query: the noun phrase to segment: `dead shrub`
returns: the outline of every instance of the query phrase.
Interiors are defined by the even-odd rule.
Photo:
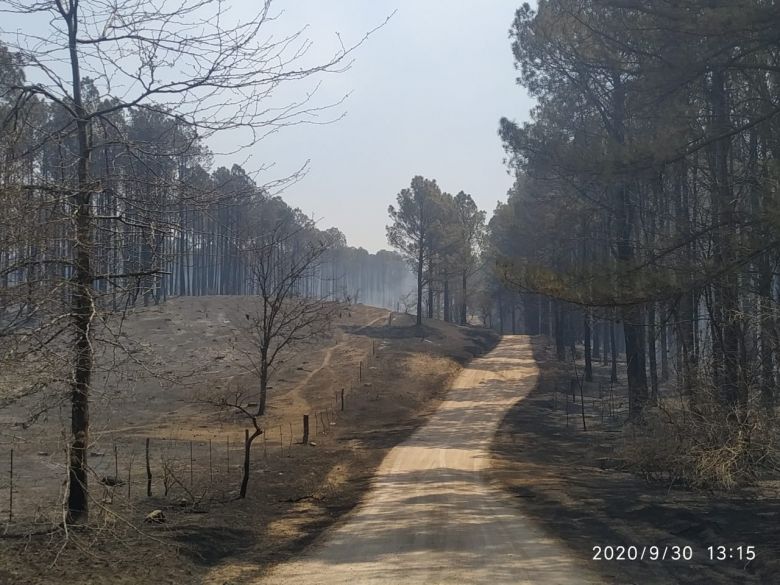
[[[749,403],[728,409],[715,400],[698,400],[694,409],[684,401],[663,401],[656,407],[647,408],[642,420],[630,425],[619,447],[619,455],[626,463],[627,468],[651,480],[662,480],[706,489],[729,490],[752,483],[765,471],[777,468],[777,437],[774,419],[756,404]]]

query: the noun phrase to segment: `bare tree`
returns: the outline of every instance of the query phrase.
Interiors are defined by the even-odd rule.
[[[259,388],[255,391],[240,387],[219,398],[209,397],[202,401],[224,409],[230,409],[243,415],[252,423],[252,431],[246,434],[240,498],[244,498],[247,492],[251,465],[251,448],[255,439],[264,433],[260,418],[266,413],[268,387],[275,368],[288,352],[327,333],[330,329],[333,318],[341,309],[339,303],[320,296],[309,296],[304,293],[305,283],[311,276],[318,273],[320,261],[334,243],[328,234],[310,229],[314,226],[301,226],[300,219],[287,214],[248,240],[244,251],[251,269],[251,281],[249,285],[256,293],[253,309],[245,314],[247,322],[243,331],[251,347],[242,351],[249,361],[251,371],[258,376]],[[250,219],[248,225],[259,225]],[[268,211],[260,208],[261,215]]]
[[[252,352],[248,354],[252,367],[259,380],[257,417],[266,412],[268,384],[275,366],[283,355],[294,348],[326,333],[330,328],[333,318],[341,308],[338,302],[329,302],[323,296],[306,296],[302,291],[302,286],[311,275],[317,272],[321,258],[332,244],[325,233],[313,234],[288,218],[283,218],[250,242],[246,251],[249,257],[252,283],[256,293],[255,309],[246,315],[247,323],[246,331],[252,346]]]

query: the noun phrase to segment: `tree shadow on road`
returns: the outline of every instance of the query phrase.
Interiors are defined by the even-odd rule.
[[[747,499],[744,494],[732,496],[709,494],[648,482],[634,475],[612,469],[603,469],[600,460],[609,453],[593,431],[583,432],[576,412],[566,428],[558,393],[558,411],[552,409],[551,389],[556,383],[554,365],[543,338],[533,338],[534,354],[541,368],[541,375],[530,394],[509,410],[500,425],[492,446],[495,464],[490,476],[518,501],[523,509],[586,559],[592,559],[594,545],[687,545],[693,547],[694,562],[675,561],[607,563],[600,564],[606,582],[725,584],[736,583],[776,583],[773,565],[780,556],[780,528],[776,519],[780,517],[780,501]],[[708,562],[707,546],[719,544],[731,546],[754,545],[758,550],[758,558],[752,563],[732,561]]]

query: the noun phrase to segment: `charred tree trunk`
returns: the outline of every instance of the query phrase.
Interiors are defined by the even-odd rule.
[[[711,97],[713,112],[713,122],[715,134],[725,136],[714,143],[714,175],[716,186],[713,194],[719,227],[716,231],[716,260],[720,266],[730,265],[734,259],[733,227],[735,223],[735,204],[730,184],[728,163],[730,147],[728,108],[725,72],[719,68],[713,71]],[[738,284],[736,271],[731,270],[724,275],[717,287],[719,307],[713,307],[720,320],[719,334],[718,336],[722,359],[722,386],[721,393],[724,403],[728,406],[734,406],[747,400],[746,392],[740,385],[740,349],[741,329],[739,319],[740,311],[738,295]]]
[[[451,304],[449,286],[449,277],[446,273],[444,276],[443,305],[443,315],[444,321],[448,323],[451,322],[451,316],[450,312]]]
[[[72,438],[69,465],[68,521],[74,523],[86,522],[88,518],[88,493],[87,450],[89,442],[89,397],[94,357],[92,333],[93,301],[91,257],[93,252],[90,170],[90,147],[88,135],[88,123],[81,93],[81,78],[77,45],[77,4],[73,3],[67,11],[61,9],[67,25],[73,89],[73,105],[76,116],[78,154],[76,191],[73,197],[75,232],[75,240],[72,244],[74,260],[74,290],[71,298],[75,348],[73,378],[71,384],[71,430]]]
[[[505,329],[505,310],[503,292],[499,293],[498,301],[499,316],[500,334],[504,335]]]
[[[461,295],[460,318],[460,325],[466,325],[467,323],[467,271],[463,269],[461,276]]]
[[[634,305],[627,305],[622,311],[626,356],[629,399],[629,416],[635,419],[641,417],[642,411],[648,399],[648,391],[645,364],[645,347],[642,323],[641,309]],[[634,204],[625,178],[619,178],[613,188],[616,213],[617,258],[619,266],[619,284],[623,290],[629,292],[633,290],[631,276],[625,273],[633,263],[635,255],[632,237],[634,218]],[[613,78],[614,92],[614,121],[613,136],[617,144],[622,147],[625,141],[624,118],[625,90],[619,73],[614,73]]]
[[[255,426],[254,432],[250,435],[248,430],[245,431],[245,444],[242,480],[240,490],[240,498],[245,498],[247,493],[251,464],[251,447],[254,440],[264,432],[257,427],[256,419],[254,420]]]
[[[260,377],[260,391],[259,396],[257,416],[261,416],[265,414],[267,402],[267,394],[269,374],[268,361],[268,353],[266,347],[261,350]]]
[[[584,341],[585,363],[585,382],[593,382],[592,354],[591,333],[592,333],[591,318],[590,311],[586,311],[583,324],[584,328]]]
[[[611,368],[611,375],[610,379],[612,383],[618,383],[618,370],[617,366],[618,354],[617,344],[616,340],[615,323],[609,321],[609,340],[610,346]]]
[[[427,316],[430,320],[434,318],[434,307],[433,268],[432,262],[429,260],[428,270],[427,289],[428,304],[427,307]]]
[[[775,405],[775,390],[776,384],[774,354],[772,345],[773,333],[773,318],[771,306],[772,302],[771,284],[772,277],[768,254],[765,253],[759,262],[759,302],[760,334],[759,338],[760,346],[761,379],[760,386],[761,402],[768,413],[773,414]]]
[[[424,255],[424,246],[421,240],[419,247],[417,263],[417,306],[416,325],[419,326],[422,324],[423,307],[422,308],[423,288]]]
[[[556,301],[554,304],[554,329],[555,333],[556,355],[558,361],[565,361],[566,357],[566,350],[564,324],[561,312],[560,302]]]
[[[647,321],[648,319],[648,352],[651,387],[651,399],[654,403],[658,402],[659,385],[657,367],[657,358],[656,335],[657,331],[656,324],[656,313],[655,306],[652,302],[648,308]]]
[[[661,381],[666,382],[669,378],[669,368],[668,355],[669,351],[668,342],[668,329],[666,321],[666,315],[662,313],[660,326],[658,331],[659,331],[661,357]]]
[[[648,391],[645,358],[645,343],[641,309],[634,307],[623,311],[624,324],[623,324],[626,352],[626,367],[629,392],[629,416],[634,419],[639,418],[648,399]]]

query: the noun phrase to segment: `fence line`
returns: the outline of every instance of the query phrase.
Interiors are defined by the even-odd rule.
[[[116,503],[136,507],[146,501],[162,498],[187,500],[190,506],[207,497],[227,496],[228,492],[238,491],[239,483],[233,469],[237,450],[239,462],[243,460],[245,440],[236,438],[234,433],[212,432],[207,439],[185,439],[162,436],[130,437],[112,436],[109,454],[98,449],[100,440],[90,446],[89,458],[91,494],[99,496],[101,486],[103,495],[99,507]],[[306,413],[298,413],[278,420],[278,440],[267,428],[263,434],[262,455],[256,447],[251,450],[252,465],[256,466],[260,458],[268,465],[275,457],[279,461],[291,456],[295,447],[310,448],[320,435],[326,435],[337,420],[337,414],[348,413],[350,398],[367,386],[372,364],[377,363],[378,347],[372,339],[359,357],[352,383],[340,385],[334,391],[333,403]],[[8,478],[6,528],[48,518],[45,522],[54,524],[62,520],[62,475],[66,468],[65,463],[51,463],[43,473],[39,460],[26,467],[20,446],[12,441],[6,457],[8,472],[4,476]],[[222,456],[218,455],[212,442],[224,436],[225,448]],[[143,449],[144,461],[134,467],[139,440]],[[59,439],[56,453],[67,450],[67,443]],[[49,451],[39,451],[35,457],[48,457]],[[59,485],[59,490],[46,488]]]
[[[549,405],[552,411],[562,410],[566,428],[572,424],[571,417],[580,415],[583,409],[590,423],[597,422],[601,425],[601,430],[609,430],[624,423],[628,419],[627,390],[621,386],[621,391],[626,390],[626,394],[617,394],[615,383],[602,381],[594,382],[583,382],[585,389],[589,391],[580,396],[578,392],[571,392],[576,380],[572,379],[567,381],[563,380],[551,381],[547,391],[551,396]],[[582,426],[575,425],[578,429]],[[591,392],[595,390],[597,394]],[[547,381],[543,379],[542,383]]]

